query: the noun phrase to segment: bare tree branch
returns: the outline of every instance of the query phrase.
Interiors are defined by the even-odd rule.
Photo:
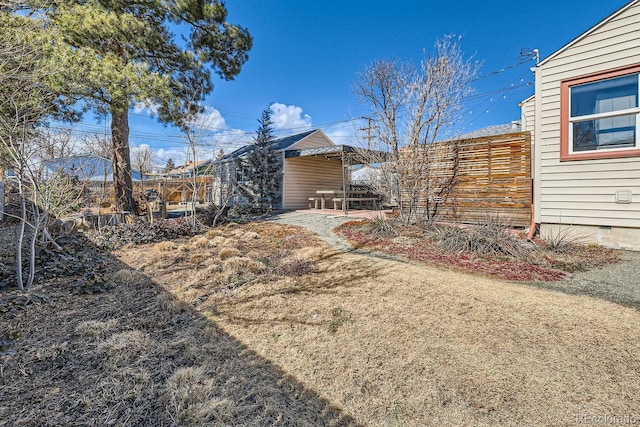
[[[422,218],[431,220],[437,215],[437,207],[447,195],[455,181],[457,171],[455,158],[448,163],[453,169],[444,168],[435,158],[457,156],[457,146],[452,131],[461,120],[464,97],[472,92],[471,83],[480,65],[464,57],[460,44],[460,37],[450,35],[436,41],[434,54],[425,58],[418,69],[409,63],[396,60],[378,60],[359,75],[355,93],[371,107],[373,125],[368,128],[369,136],[378,141],[381,150],[388,152],[391,160],[385,163],[375,157],[368,160],[370,164],[377,166],[379,186],[388,200],[399,205],[407,220]],[[449,143],[435,143],[448,138]]]

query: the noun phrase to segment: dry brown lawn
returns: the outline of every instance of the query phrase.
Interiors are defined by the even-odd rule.
[[[193,308],[235,340],[363,425],[381,426],[468,425],[575,425],[577,416],[630,416],[640,423],[640,315],[638,311],[601,300],[565,294],[416,264],[337,252],[299,229],[273,224],[255,224],[216,230],[188,241],[121,249],[118,255],[121,260],[166,289],[182,304]],[[193,398],[200,388],[217,381],[216,375],[194,364],[172,374],[174,412],[185,413],[183,421],[207,419],[207,412],[223,411],[219,403]],[[150,338],[127,331],[102,342],[98,347],[105,354],[116,354],[116,350],[134,341],[144,349]],[[103,335],[109,324],[82,325],[96,335]],[[127,362],[116,358],[114,366]]]

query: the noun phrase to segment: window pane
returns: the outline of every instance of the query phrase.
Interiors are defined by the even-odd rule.
[[[597,150],[597,145],[595,133],[595,121],[582,121],[584,122],[573,123],[573,152],[592,150]]]
[[[638,75],[630,75],[571,87],[571,117],[616,111],[638,107]]]
[[[636,127],[635,125],[636,115],[627,115],[594,120],[577,122],[572,124],[573,128],[573,152],[611,148],[634,147],[636,138]]]

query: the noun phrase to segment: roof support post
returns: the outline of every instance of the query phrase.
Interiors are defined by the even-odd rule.
[[[343,202],[342,204],[344,216],[348,215],[348,204],[347,206],[348,193],[347,195],[349,185],[348,180],[349,179],[348,174],[348,167],[345,163],[345,153],[343,148],[341,155],[342,177]]]

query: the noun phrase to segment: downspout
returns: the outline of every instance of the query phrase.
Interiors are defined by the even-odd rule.
[[[536,228],[535,213],[534,205],[532,202],[531,207],[531,222],[528,234],[527,235],[527,241],[531,241],[535,233]]]
[[[540,168],[542,155],[542,126],[541,122],[542,102],[542,81],[541,70],[536,63],[536,67],[532,68],[535,84],[534,97],[533,124],[533,152],[531,166],[533,177],[533,202],[532,206],[533,212],[533,218],[532,222],[538,224],[542,223],[542,216],[540,210],[542,206],[541,200],[542,184],[542,172]]]
[[[541,173],[539,172],[541,155],[541,101],[541,80],[539,64],[540,55],[536,48],[534,52],[536,55],[536,66],[531,68],[534,75],[534,122],[533,127],[534,131],[533,140],[533,148],[531,164],[532,176],[532,190],[533,202],[531,206],[532,214],[530,229],[527,235],[527,240],[531,241],[535,232],[539,217],[540,206],[541,180]]]

